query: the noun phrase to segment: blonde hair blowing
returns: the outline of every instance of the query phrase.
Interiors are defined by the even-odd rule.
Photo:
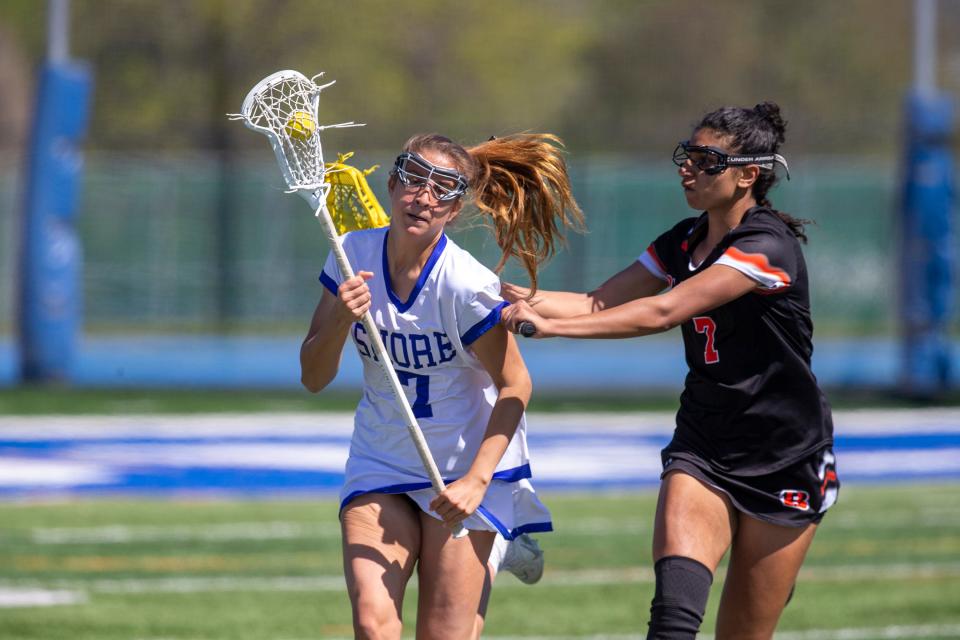
[[[537,287],[539,267],[555,254],[559,244],[566,244],[562,229],[571,228],[579,232],[584,229],[583,215],[573,195],[562,150],[563,143],[557,136],[550,134],[518,134],[492,139],[467,149],[448,138],[437,134],[420,134],[412,137],[403,146],[404,151],[435,150],[449,157],[468,180],[476,207],[490,219],[490,224],[502,255],[493,271],[500,272],[512,256],[521,262],[529,277],[532,293]]]
[[[527,271],[532,291],[537,289],[539,267],[555,254],[559,244],[565,244],[563,230],[569,227],[581,232],[584,227],[583,215],[573,195],[565,161],[562,154],[562,141],[552,134],[517,134],[488,141],[467,149],[477,166],[477,172],[470,181],[476,206],[488,217],[502,255],[494,271],[499,272],[513,256]]]

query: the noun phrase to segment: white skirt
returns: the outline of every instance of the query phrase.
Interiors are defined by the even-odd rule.
[[[497,531],[509,541],[522,533],[545,532],[553,530],[550,512],[539,499],[528,478],[507,481],[494,479],[489,485],[482,501],[476,512],[464,520],[462,524],[467,530]],[[406,494],[426,513],[439,520],[440,516],[428,508],[436,494],[429,483],[403,484],[386,485],[368,489],[355,488],[351,491],[344,491],[346,498],[341,501],[341,511],[353,498],[370,493]]]

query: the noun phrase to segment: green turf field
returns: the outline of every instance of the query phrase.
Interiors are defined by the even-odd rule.
[[[360,391],[327,390],[319,394],[311,394],[305,390],[219,389],[188,389],[170,388],[148,389],[114,389],[29,386],[0,389],[0,415],[76,414],[189,413],[221,412],[354,411],[360,396]],[[678,394],[639,395],[635,396],[620,394],[579,396],[571,393],[550,395],[537,393],[530,406],[532,411],[569,411],[580,410],[601,411],[652,410],[669,411],[677,409]]]
[[[0,639],[98,640],[298,640],[352,637],[349,608],[340,571],[339,540],[334,501],[174,501],[142,499],[0,504],[0,606]],[[954,485],[846,486],[813,545],[794,599],[784,613],[778,639],[960,638],[960,493]],[[547,558],[547,569],[540,584],[527,586],[504,574],[495,585],[485,638],[642,639],[652,587],[649,554],[654,494],[545,495],[553,510],[557,531],[539,536]],[[75,604],[10,607],[11,601],[42,598],[75,598]],[[711,631],[721,580],[717,579],[704,631]],[[408,597],[405,617],[411,629],[415,618],[413,594]]]
[[[0,415],[166,413],[324,411],[350,411],[355,409],[360,396],[359,391],[326,390],[318,395],[296,389],[265,390],[261,389],[115,388],[81,388],[54,386],[0,387]],[[560,392],[547,393],[535,391],[529,409],[538,412],[592,411],[603,412],[636,411],[675,411],[678,406],[679,390],[675,393],[668,392],[627,394],[615,391],[608,394]],[[834,409],[867,408],[908,408],[930,406],[932,399],[907,398],[891,391],[843,389],[828,391],[828,397]],[[960,392],[952,392],[935,398],[938,406],[960,406]]]

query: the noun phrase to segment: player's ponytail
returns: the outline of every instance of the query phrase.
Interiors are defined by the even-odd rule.
[[[468,176],[476,206],[489,220],[502,256],[494,270],[499,272],[512,256],[524,266],[530,280],[531,290],[537,290],[537,269],[555,253],[559,245],[564,243],[563,228],[582,230],[584,225],[582,213],[572,193],[560,139],[550,134],[517,134],[499,138],[492,138],[467,150],[476,163],[476,175]]]
[[[517,134],[489,140],[467,149],[443,135],[432,134],[416,134],[404,144],[403,151],[419,152],[428,149],[438,151],[452,160],[468,181],[474,204],[488,219],[502,256],[493,271],[499,272],[513,256],[525,267],[533,291],[537,289],[538,268],[556,252],[558,245],[565,242],[562,230],[566,228],[583,229],[583,215],[573,196],[559,138],[549,134]]]

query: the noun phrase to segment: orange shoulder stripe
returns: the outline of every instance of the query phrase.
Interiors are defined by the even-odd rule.
[[[763,273],[787,285],[791,283],[789,275],[783,270],[776,267],[772,266],[767,258],[764,254],[754,254],[746,253],[734,247],[729,247],[723,254],[728,255],[734,260],[748,264]]]

